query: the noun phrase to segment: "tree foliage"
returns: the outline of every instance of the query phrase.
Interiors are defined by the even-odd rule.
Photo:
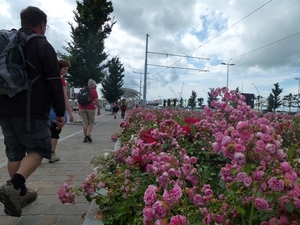
[[[217,100],[219,99],[215,97],[214,98],[212,94],[215,89],[214,88],[209,88],[209,90],[211,91],[207,92],[208,97],[207,101],[208,107],[213,108],[211,104],[213,100]]]
[[[197,94],[195,91],[192,91],[190,98],[188,100],[188,104],[191,108],[193,110],[195,108],[197,101],[196,102]]]
[[[111,1],[101,0],[84,0],[80,1],[76,1],[77,5],[76,10],[73,11],[76,24],[69,23],[71,30],[71,35],[72,41],[66,43],[68,45],[63,47],[69,55],[64,55],[60,53],[59,54],[61,58],[68,58],[70,61],[72,66],[69,70],[70,75],[67,79],[70,84],[75,87],[81,87],[86,85],[89,79],[94,79],[96,83],[100,83],[104,76],[104,69],[107,67],[105,62],[108,56],[104,50],[104,41],[110,34],[113,26],[116,22],[109,17],[109,14],[113,12],[113,7]]]
[[[275,112],[275,109],[279,108],[282,104],[281,99],[280,101],[280,96],[278,96],[282,93],[283,89],[279,88],[279,85],[280,84],[276,83],[274,85],[275,88],[272,89],[272,94],[271,92],[267,100],[267,111],[272,112],[274,110]]]
[[[289,108],[289,112],[291,112],[291,107],[295,107],[296,106],[295,97],[292,93],[288,93],[290,94],[284,96],[282,100],[283,105],[288,107]]]
[[[112,103],[116,101],[121,98],[121,97],[124,93],[124,89],[122,88],[124,83],[124,79],[123,81],[124,76],[123,71],[124,73],[124,68],[117,57],[115,57],[108,61],[108,74],[106,74],[102,82],[102,86],[101,93],[102,93],[104,98],[110,103]]]
[[[199,97],[201,98],[197,98],[197,105],[201,107],[203,103],[204,99],[205,98]]]

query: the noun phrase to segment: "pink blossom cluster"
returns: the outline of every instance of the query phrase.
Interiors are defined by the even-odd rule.
[[[61,186],[61,187],[57,194],[58,194],[58,198],[59,200],[62,204],[69,203],[76,204],[76,200],[75,199],[76,193],[74,193],[73,186],[71,185],[66,184],[68,183],[63,183]]]
[[[99,178],[97,178],[94,172],[91,172],[87,177],[83,183],[81,184],[82,190],[85,195],[92,196],[98,188],[99,186],[100,181]]]
[[[203,113],[176,111],[170,109],[153,111],[148,109],[140,110],[132,110],[122,124],[122,131],[121,136],[130,130],[135,137],[123,142],[121,147],[114,151],[115,163],[121,164],[122,169],[117,171],[115,182],[121,182],[117,190],[111,190],[111,194],[120,190],[125,201],[129,198],[131,193],[137,192],[144,193],[143,224],[148,225],[181,225],[190,224],[193,216],[201,219],[202,224],[208,225],[221,224],[240,224],[247,223],[253,218],[245,217],[251,212],[259,218],[253,224],[269,225],[282,224],[300,224],[300,198],[299,171],[296,167],[297,163],[289,159],[284,143],[283,136],[285,132],[280,124],[291,124],[290,117],[263,115],[256,112],[246,105],[244,96],[234,90],[230,91],[226,87],[214,89],[212,96],[219,99],[211,102],[212,109],[206,106]],[[187,145],[191,145],[195,142],[205,143],[198,149],[192,149],[195,151],[204,152],[208,155],[221,155],[229,159],[227,164],[222,164],[219,176],[220,180],[213,180],[209,183],[203,183],[204,171],[199,169],[199,164],[203,163],[202,158],[189,155]],[[99,187],[99,181],[94,174],[90,174],[81,188],[86,195],[92,195]],[[140,171],[143,176],[147,175],[155,181],[142,190],[141,177],[131,176],[135,171]],[[60,197],[66,202],[73,198],[70,186],[66,185],[61,188]],[[224,193],[218,193],[214,188],[215,184],[224,185]],[[293,141],[297,142],[297,132],[293,132]],[[104,182],[100,187],[105,187]]]

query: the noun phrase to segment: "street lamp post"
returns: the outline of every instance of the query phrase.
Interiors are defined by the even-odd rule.
[[[221,65],[227,65],[227,89],[228,87],[229,73],[229,66],[233,66],[236,64],[230,63],[221,63]]]
[[[299,111],[299,90],[300,82],[300,78],[296,78],[294,79],[298,80],[298,96],[297,109],[297,114]]]
[[[142,74],[144,73],[140,72],[133,71],[133,73],[141,74],[140,75],[140,81],[139,90],[140,88],[139,95],[139,106],[141,103],[141,95],[142,81]]]
[[[255,86],[253,87],[257,88],[256,89],[258,93],[258,98],[257,96],[258,103],[257,107],[258,105],[258,111],[259,113],[260,101],[260,97],[261,97],[259,92],[258,89],[254,83],[255,82],[250,83]]]

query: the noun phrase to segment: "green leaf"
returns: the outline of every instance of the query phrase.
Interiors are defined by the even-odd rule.
[[[293,212],[295,208],[294,206],[295,205],[291,203],[287,203],[283,205],[285,206],[285,207],[291,214]]]
[[[243,215],[244,216],[245,215],[245,211],[242,207],[238,206],[236,206],[236,208],[237,212]]]
[[[239,184],[237,182],[233,182],[231,186],[231,188],[235,193],[239,188]]]

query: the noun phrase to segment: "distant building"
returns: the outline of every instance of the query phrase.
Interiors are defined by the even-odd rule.
[[[245,96],[245,100],[246,104],[252,108],[253,110],[254,106],[254,94],[250,93],[240,93]]]

